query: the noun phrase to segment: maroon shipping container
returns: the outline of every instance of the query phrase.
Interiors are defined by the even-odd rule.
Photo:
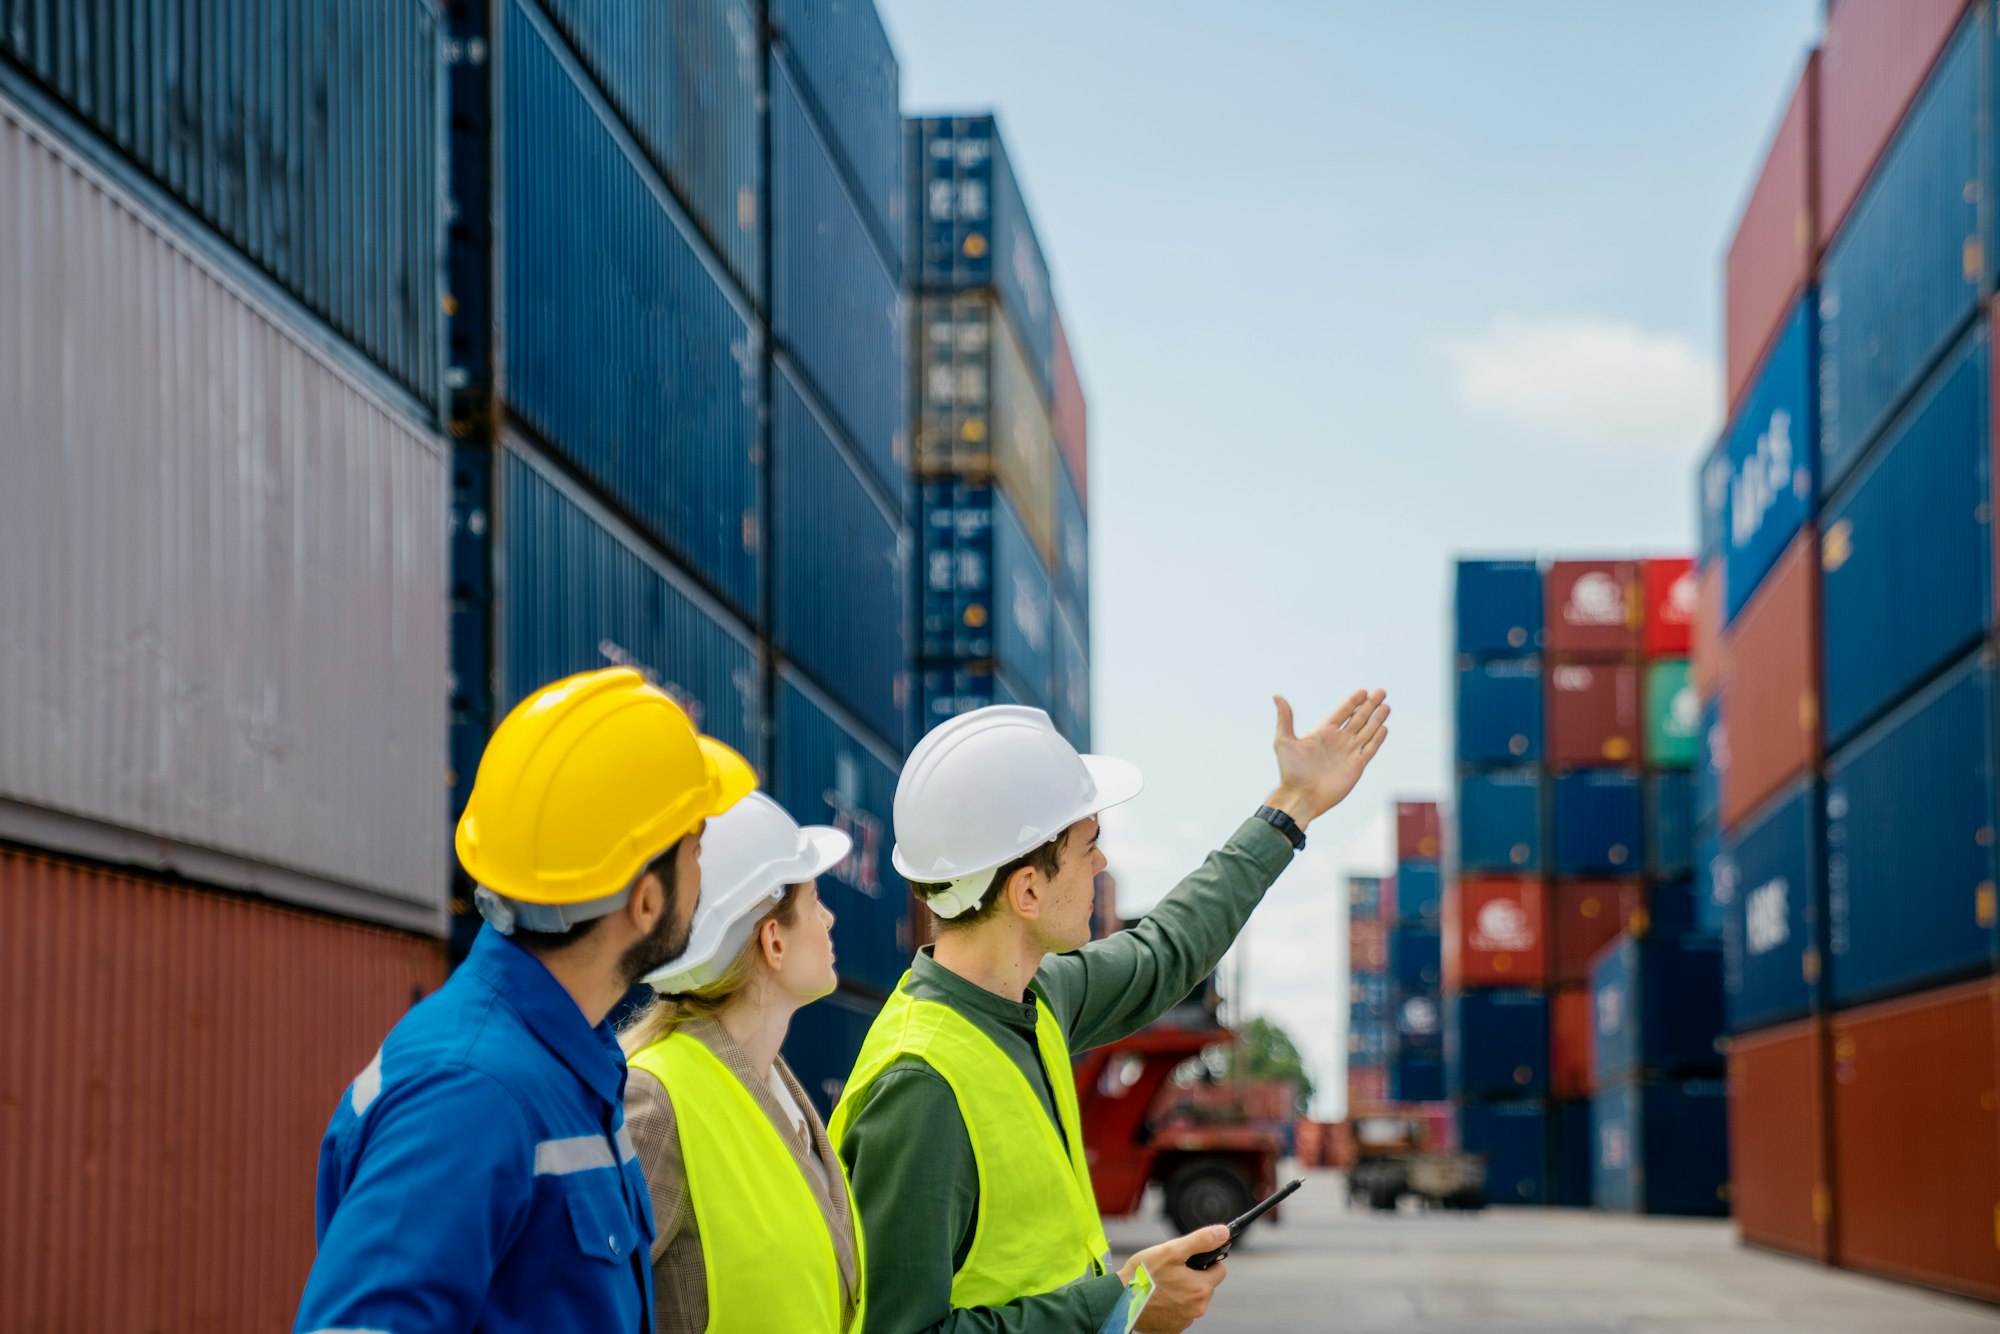
[[[1686,658],[1691,653],[1693,624],[1699,608],[1698,578],[1691,558],[1654,558],[1641,563],[1642,629],[1642,650],[1648,658]]]
[[[1996,1113],[1996,981],[1988,979],[1838,1014],[1832,1020],[1834,1182],[1837,1195],[1836,1253],[1843,1266],[2000,1301],[2000,1247],[1996,1247],[1996,1220],[2000,1218],[2000,1113]]]
[[[1436,802],[1397,802],[1396,807],[1397,831],[1397,855],[1399,860],[1436,860],[1441,854],[1441,830],[1439,808]]]
[[[1721,651],[1723,589],[1723,564],[1718,559],[1703,567],[1697,577],[1697,606],[1691,634],[1691,680],[1699,697],[1705,702],[1714,697],[1723,681]]]
[[[1640,680],[1637,668],[1627,665],[1567,663],[1550,667],[1547,673],[1547,762],[1556,767],[1593,767],[1629,764],[1638,756],[1641,736]]]
[[[1633,561],[1556,561],[1550,566],[1545,583],[1545,644],[1551,654],[1572,659],[1623,660],[1636,656],[1640,647],[1640,595],[1638,565]]]
[[[441,943],[264,904],[242,896],[186,888],[17,852],[0,852],[0,1052],[0,1254],[7,1257],[0,1289],[0,1329],[142,1334],[165,1330],[247,1331],[289,1329],[314,1253],[314,1167],[322,1135],[339,1097],[414,1001],[443,983],[445,964]]]
[[[1470,876],[1462,878],[1447,897],[1442,935],[1444,985],[1450,990],[1496,986],[1540,987],[1547,975],[1547,890],[1540,879],[1498,876]]]
[[[1594,1095],[1595,1014],[1589,984],[1563,986],[1550,995],[1551,1048],[1550,1069],[1550,1097],[1560,1100],[1589,1098]]]
[[[1387,1102],[1387,1068],[1382,1066],[1350,1066],[1348,1070],[1348,1110],[1351,1118],[1356,1112],[1376,1109]]]
[[[1384,921],[1377,919],[1358,919],[1350,921],[1349,967],[1351,973],[1373,973],[1386,971],[1388,965],[1386,949],[1386,927]]]
[[[1785,785],[1819,761],[1820,747],[1818,662],[1820,641],[1817,612],[1820,572],[1814,531],[1809,529],[1796,539],[1726,633],[1722,653],[1730,686],[1721,708],[1729,744],[1727,765],[1720,774],[1721,819],[1725,828],[1733,828]]]
[[[1810,277],[1817,239],[1813,192],[1818,56],[1809,54],[1732,237],[1725,261],[1725,372],[1727,411],[1732,415],[1753,380],[1772,339]]]
[[[1593,958],[1623,932],[1642,937],[1650,925],[1645,884],[1637,880],[1566,880],[1557,883],[1550,894],[1549,981],[1552,985],[1588,984]]]
[[[1826,30],[1820,55],[1817,129],[1818,242],[1822,251],[1830,243],[1967,6],[1967,0],[1827,0]]]
[[[1088,482],[1087,405],[1063,324],[1058,312],[1053,319],[1054,358],[1053,425],[1058,447],[1064,458],[1076,487],[1079,500],[1088,507]]]
[[[1730,1137],[1732,1168],[1732,1207],[1743,1241],[1831,1263],[1832,1259],[1833,1200],[1830,1177],[1830,1129],[1828,1117],[1827,1038],[1824,1020],[1813,1019],[1734,1038],[1728,1048]]]

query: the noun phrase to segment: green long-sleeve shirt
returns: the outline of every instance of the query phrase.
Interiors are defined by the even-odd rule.
[[[916,1057],[905,1057],[885,1071],[861,1097],[839,1151],[848,1167],[866,1242],[866,1334],[1072,1334],[1095,1334],[1123,1291],[1117,1274],[1085,1278],[1055,1291],[999,1306],[953,1311],[949,1300],[953,1276],[970,1251],[977,1217],[978,1178],[970,1140],[951,1088],[936,1071]],[[1214,968],[1294,853],[1289,842],[1269,824],[1252,818],[1132,929],[1043,961],[1031,987],[1047,1001],[1074,1054],[1129,1035],[1182,999]],[[1020,1067],[1053,1123],[1057,1121],[1050,1085],[1035,1044],[1036,1009],[1032,997],[1011,1002],[949,972],[925,952],[914,960],[908,985],[912,996],[948,1005],[987,1036]],[[1012,1219],[1005,1226],[1033,1227],[1031,1219]]]

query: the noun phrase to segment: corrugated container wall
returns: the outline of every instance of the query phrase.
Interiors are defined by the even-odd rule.
[[[1842,225],[1882,151],[1896,131],[1905,109],[1968,6],[1965,0],[1828,0],[1820,65],[1819,114],[1816,134],[1819,199],[1817,226],[1819,245],[1824,248]]]
[[[903,140],[898,63],[873,0],[770,0],[769,11],[791,69],[818,112],[863,203],[863,213],[893,271],[900,272],[905,241]]]
[[[908,697],[907,540],[898,517],[855,470],[784,370],[774,376],[772,413],[773,598],[771,632],[774,645],[859,716],[876,735],[901,752]]]
[[[1455,751],[1459,763],[1477,765],[1533,764],[1542,758],[1544,731],[1544,689],[1541,664],[1536,658],[1467,663],[1458,669],[1456,710]]]
[[[750,0],[670,0],[666,3],[625,7],[596,4],[588,0],[540,0],[620,117],[745,290],[761,302],[764,293],[759,166],[758,86],[761,48],[756,11]],[[511,179],[510,190],[528,183]]]
[[[382,6],[359,0],[301,0],[278,6],[238,0],[168,8],[138,0],[109,0],[83,9],[69,4],[15,4],[0,19],[0,56],[66,104],[121,154],[433,410],[441,397],[441,280],[443,107],[440,6],[425,0]]]
[[[1087,645],[1089,600],[1089,557],[1087,516],[1068,469],[1058,464],[1054,468],[1054,551],[1051,569],[1056,581],[1058,594],[1076,614]]]
[[[1743,1240],[1828,1262],[1831,1258],[1832,1188],[1827,1172],[1830,1138],[1824,1021],[1814,1020],[1735,1038],[1729,1045],[1730,1118],[1729,1135],[1735,1161],[1742,1165],[1734,1174],[1730,1203]]]
[[[511,0],[507,11],[504,124],[506,172],[503,278],[503,392],[512,411],[643,531],[707,580],[739,613],[754,618],[760,613],[757,438],[762,349],[755,320],[636,144],[625,137],[612,109],[591,93],[588,76],[530,0]]]
[[[1720,1078],[1631,1082],[1597,1095],[1592,1104],[1597,1153],[1592,1193],[1599,1208],[1659,1215],[1724,1215],[1728,1213],[1727,1086]]]
[[[1533,1205],[1545,1202],[1548,1172],[1548,1140],[1544,1104],[1538,1100],[1467,1105],[1462,1110],[1460,1122],[1463,1149],[1488,1156],[1487,1197],[1494,1204]]]
[[[182,223],[157,216],[0,98],[0,189],[14,222],[0,255],[0,416],[13,443],[0,457],[0,825],[11,837],[149,865],[416,929],[439,931],[447,886],[444,793],[438,781],[445,729],[447,460],[442,445],[409,415],[416,406],[378,374],[334,359],[295,304],[214,264],[182,239]]]
[[[1580,659],[1613,660],[1636,655],[1640,648],[1640,595],[1638,565],[1632,561],[1555,561],[1547,569],[1545,598],[1546,642],[1549,653]]]
[[[1736,827],[1780,788],[1817,763],[1820,751],[1819,659],[1817,607],[1819,588],[1816,535],[1809,530],[1797,539],[1732,625],[1724,648],[1730,685],[1726,698],[1730,732],[1729,767],[1721,773],[1721,819],[1724,827]]]
[[[923,564],[920,650],[926,661],[949,660],[980,662],[995,659],[1035,707],[1048,704],[1053,668],[1051,587],[1048,575],[1005,492],[990,486],[927,481],[919,487],[921,560]]]
[[[1057,604],[1053,617],[1054,664],[1051,710],[1058,729],[1080,751],[1088,753],[1091,733],[1090,664],[1087,643],[1075,619],[1067,607]]]
[[[1459,783],[1458,819],[1459,823],[1458,866],[1464,870],[1533,872],[1542,868],[1542,785],[1539,773],[1531,768],[1463,775]]]
[[[1547,888],[1540,880],[1522,877],[1468,876],[1458,881],[1446,897],[1443,933],[1444,984],[1451,988],[1487,986],[1540,986],[1546,981],[1548,960]]]
[[[7,1107],[7,1132],[0,1136],[0,1234],[9,1280],[0,1284],[0,1329],[28,1331],[270,1330],[288,1328],[314,1255],[314,1159],[340,1093],[412,1004],[443,983],[444,950],[432,941],[40,857],[0,850],[0,908],[8,923],[0,955],[0,1105]]]
[[[1816,499],[1814,487],[1814,315],[1810,296],[1798,301],[1725,436],[1731,478],[1724,560],[1725,603],[1722,623],[1731,624],[1802,526],[1810,519]]]
[[[1699,611],[1699,586],[1694,559],[1685,557],[1647,559],[1640,563],[1643,606],[1641,651],[1649,658],[1686,657],[1692,652],[1694,623]]]
[[[1809,280],[1817,241],[1812,181],[1819,57],[1810,53],[1764,158],[1761,170],[1741,215],[1726,254],[1724,300],[1725,383],[1727,408],[1733,412],[1754,376],[1777,329]]]
[[[1456,565],[1454,598],[1457,654],[1470,657],[1515,657],[1540,652],[1544,642],[1542,573],[1535,561],[1493,561],[1459,560]]]
[[[1736,1033],[1803,1016],[1813,1009],[1821,989],[1825,913],[1820,864],[1821,801],[1817,783],[1809,777],[1779,795],[1725,839],[1710,872],[1713,896],[1725,905],[1723,978],[1727,1027]]]
[[[1968,19],[1945,52],[1822,264],[1820,291],[1820,393],[1821,487],[1824,494],[1839,486],[1908,391],[1972,313],[1990,268],[1981,226],[1982,197],[1992,173],[1980,155],[1982,37],[1991,45],[1979,21]]]
[[[905,415],[905,310],[897,276],[873,238],[784,64],[773,62],[770,93],[773,232],[772,323],[775,336],[799,364],[814,391],[824,399],[856,448],[894,495],[900,498],[910,460]]]
[[[1435,801],[1400,801],[1395,804],[1397,858],[1401,861],[1437,860],[1442,850],[1441,810]]]
[[[1088,418],[1087,403],[1062,320],[1059,311],[1052,316],[1052,335],[1054,354],[1054,379],[1053,412],[1056,440],[1066,462],[1081,508],[1088,506]]]

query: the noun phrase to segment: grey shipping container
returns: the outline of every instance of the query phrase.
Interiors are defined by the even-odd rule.
[[[749,0],[681,0],[625,6],[582,0],[540,0],[646,154],[688,208],[703,233],[753,299],[761,302],[764,285],[760,240],[761,202],[758,90],[763,47],[755,7]]]
[[[1089,603],[1089,565],[1087,517],[1074,480],[1066,466],[1055,466],[1054,472],[1054,549],[1051,567],[1059,594],[1077,614],[1087,642]]]
[[[910,464],[904,411],[906,360],[904,303],[896,275],[873,240],[817,126],[782,63],[771,64],[772,320],[775,335],[833,411],[845,432],[885,486],[900,498]]]
[[[863,720],[870,730],[900,754],[903,744],[909,696],[907,595],[910,540],[895,510],[865,483],[855,464],[836,446],[826,424],[782,368],[774,375],[772,488],[774,576],[772,638],[777,648]]]
[[[239,262],[232,273],[7,100],[0,97],[0,194],[9,216],[0,241],[0,836],[138,864],[431,933],[441,931],[447,886],[444,794],[447,460],[443,445],[408,415],[416,405],[363,362],[323,351],[307,313]]]
[[[505,37],[505,179],[501,394],[511,411],[649,537],[714,587],[738,613],[755,620],[760,614],[757,437],[762,355],[760,328],[697,231],[548,20],[527,0],[511,0]]]
[[[880,248],[896,272],[901,270],[903,244],[903,144],[898,63],[873,0],[770,0],[768,7],[784,53],[853,180]]]
[[[125,161],[144,173],[428,405],[436,408],[440,397],[443,103],[440,6],[423,0],[381,5],[360,0],[214,1],[204,4],[118,0],[25,2],[0,6],[0,82],[18,91],[28,79],[62,102]]]
[[[1054,676],[1052,690],[1052,716],[1059,730],[1080,752],[1090,749],[1091,690],[1090,661],[1086,633],[1082,624],[1069,608],[1057,602],[1052,620],[1054,635]]]

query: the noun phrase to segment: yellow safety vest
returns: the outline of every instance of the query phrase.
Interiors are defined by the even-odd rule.
[[[813,1334],[842,1334],[843,1288],[837,1253],[824,1215],[793,1154],[768,1115],[732,1071],[700,1041],[676,1031],[629,1057],[629,1064],[659,1078],[673,1100],[689,1193],[702,1245],[710,1334],[779,1330]],[[848,1196],[855,1231],[857,1288],[864,1272],[860,1218]],[[861,1297],[857,1295],[854,1329],[861,1328]],[[842,1190],[846,1190],[845,1174],[836,1160]]]
[[[945,1005],[911,997],[907,973],[872,1025],[829,1130],[835,1144],[840,1145],[861,1094],[892,1064],[906,1055],[921,1058],[950,1084],[969,1134],[978,1173],[979,1201],[973,1243],[951,1286],[953,1308],[992,1306],[1055,1290],[1077,1279],[1102,1273],[1108,1243],[1099,1217],[1085,1155],[1069,1051],[1062,1032],[1047,1004],[1037,997],[1036,1045],[1052,1086],[1061,1135],[1018,1066],[972,1023]]]

